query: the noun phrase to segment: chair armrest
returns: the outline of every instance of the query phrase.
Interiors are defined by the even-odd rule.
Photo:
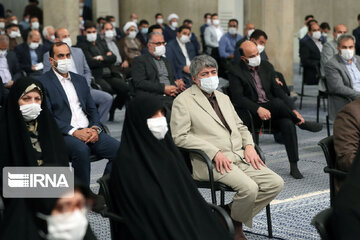
[[[117,222],[123,223],[124,221],[124,219],[118,215],[114,213],[109,211],[107,207],[100,212],[100,213],[102,217],[107,218],[108,218]]]
[[[109,129],[105,124],[101,123],[100,122],[102,130],[107,134],[110,135],[110,130]]]
[[[256,144],[255,143],[255,147],[254,147],[259,156],[261,160],[265,163],[266,160],[265,155],[261,148]]]
[[[228,231],[232,238],[234,237],[235,232],[233,223],[231,218],[226,211],[222,208],[216,205],[208,203],[209,207],[215,212],[222,217],[226,225]]]
[[[95,82],[95,78],[93,77],[91,77],[91,81],[90,84],[92,88],[98,90],[102,90],[101,86]]]
[[[334,175],[338,177],[342,177],[345,178],[348,174],[349,173],[340,170],[331,168],[329,167],[325,167],[324,170],[325,173],[328,173]]]

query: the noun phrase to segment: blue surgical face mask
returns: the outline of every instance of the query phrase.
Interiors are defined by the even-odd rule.
[[[141,31],[142,34],[147,34],[148,32],[148,28],[142,28]]]

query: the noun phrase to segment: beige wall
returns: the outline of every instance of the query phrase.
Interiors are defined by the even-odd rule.
[[[204,13],[208,12],[212,13],[217,12],[217,8],[218,0],[154,0],[150,1],[146,0],[119,0],[119,6],[120,26],[122,27],[129,19],[130,14],[134,12],[139,16],[139,20],[144,19],[148,20],[151,25],[155,23],[154,15],[159,12],[164,15],[164,22],[167,22],[168,15],[172,13],[176,13],[179,17],[180,23],[187,18],[191,19],[193,22],[193,30],[199,38],[200,27],[203,23],[203,17]]]

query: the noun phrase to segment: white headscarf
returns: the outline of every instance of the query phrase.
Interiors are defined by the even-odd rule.
[[[137,24],[132,21],[130,21],[126,23],[123,28],[123,30],[126,34],[126,32],[130,27],[134,26],[135,27],[137,32],[138,32]]]
[[[178,15],[174,13],[170,14],[168,17],[168,21],[169,21],[174,18],[179,19]]]

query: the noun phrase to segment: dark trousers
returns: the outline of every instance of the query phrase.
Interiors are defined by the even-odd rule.
[[[99,84],[103,91],[107,92],[111,94],[115,94],[117,95],[114,101],[114,106],[120,109],[121,109],[126,102],[129,98],[129,87],[127,83],[123,79],[115,77],[106,77],[102,78],[99,78],[94,81],[98,84]]]
[[[88,186],[90,185],[90,172],[91,168],[90,159],[91,154],[95,154],[98,158],[104,158],[109,160],[104,170],[104,174],[107,174],[111,172],[112,161],[115,157],[120,144],[117,140],[111,137],[107,133],[100,133],[98,141],[95,143],[91,143],[85,144],[84,142],[73,136],[64,136],[64,138],[67,148],[70,160],[74,169],[75,177]]]
[[[262,103],[259,105],[267,109],[271,112],[271,120],[265,121],[267,126],[271,125],[271,128],[275,129],[281,132],[284,142],[289,161],[290,162],[296,162],[299,160],[297,135],[296,128],[295,124],[300,121],[288,106],[280,99],[276,98],[266,103]],[[263,120],[257,115],[252,115],[254,127],[256,132],[261,128],[263,124]],[[243,113],[239,113],[240,118],[242,119],[245,125],[249,127],[251,126],[250,119]]]

